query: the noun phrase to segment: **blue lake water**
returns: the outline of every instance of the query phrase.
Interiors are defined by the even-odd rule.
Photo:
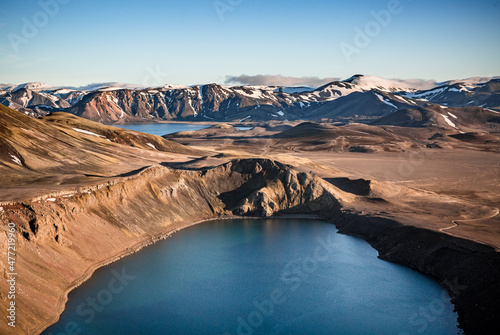
[[[187,123],[140,123],[138,124],[134,124],[114,125],[117,127],[130,130],[137,131],[159,136],[170,134],[181,131],[193,131],[203,129],[210,127],[210,125],[206,125]]]
[[[170,134],[181,131],[193,131],[207,128],[212,125],[206,125],[190,123],[141,123],[139,124],[134,124],[114,125],[117,127],[130,130],[138,131],[159,136]],[[243,131],[248,130],[254,128],[249,126],[234,126],[239,130]]]
[[[377,258],[377,252],[364,241],[358,238],[337,234],[334,225],[316,220],[291,219],[249,220],[211,221],[187,228],[133,255],[100,269],[83,285],[70,293],[66,309],[59,322],[46,330],[43,334],[220,334],[313,334],[398,334],[457,334],[457,316],[446,292],[435,280],[403,266],[383,261]]]

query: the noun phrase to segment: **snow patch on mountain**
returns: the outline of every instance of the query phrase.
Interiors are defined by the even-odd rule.
[[[23,165],[20,159],[16,156],[12,154],[9,154],[13,161],[17,164],[21,166],[23,166]]]
[[[458,129],[454,123],[450,120],[448,116],[441,114],[439,114],[443,117],[447,124],[456,129]]]
[[[439,87],[434,89],[425,91],[403,93],[403,96],[410,98],[418,99],[422,99],[429,100],[442,93],[448,89],[448,87]]]
[[[77,128],[73,128],[73,130],[75,130],[77,132],[85,134],[94,136],[101,137],[101,138],[105,136],[102,136],[89,131],[84,130]]]
[[[380,101],[396,109],[397,111],[398,107],[391,103],[388,99],[384,99],[384,97],[376,93],[375,94]]]
[[[433,81],[428,81],[416,79],[403,80],[387,79],[375,76],[356,75],[344,81],[345,82],[351,83],[365,90],[377,89],[388,92],[409,91],[409,92],[418,90],[419,89],[429,89],[435,87],[436,83]]]
[[[67,88],[63,88],[61,89],[57,89],[51,93],[54,94],[56,96],[58,96],[68,94],[74,92],[75,90]]]

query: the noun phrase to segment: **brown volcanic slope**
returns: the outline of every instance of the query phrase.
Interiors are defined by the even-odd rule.
[[[9,201],[29,198],[48,193],[96,183],[103,178],[113,179],[125,173],[161,162],[178,159],[185,160],[187,155],[200,155],[201,153],[157,136],[106,126],[65,113],[56,113],[40,119],[35,119],[0,105],[0,173],[10,177],[0,179],[0,201]]]

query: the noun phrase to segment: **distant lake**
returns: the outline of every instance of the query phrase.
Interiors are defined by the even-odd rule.
[[[193,131],[207,128],[212,125],[205,125],[189,123],[140,123],[138,124],[134,124],[114,125],[114,126],[125,129],[142,132],[154,135],[161,136],[181,131]]]
[[[403,266],[378,259],[377,252],[361,239],[339,234],[333,225],[319,220],[285,219],[256,220],[248,219],[211,221],[184,229],[169,238],[98,270],[89,280],[70,294],[66,309],[59,322],[42,334],[69,334],[68,329],[77,334],[109,335],[114,334],[163,334],[176,335],[207,334],[295,334],[299,335],[362,334],[380,335],[437,334],[457,334],[457,316],[446,292],[435,280]]]
[[[142,132],[154,135],[161,136],[181,131],[194,131],[208,128],[212,125],[205,125],[193,123],[141,123],[137,124],[133,124],[115,125],[114,126],[125,129]],[[254,128],[249,126],[234,126],[239,130],[243,131],[248,130]]]

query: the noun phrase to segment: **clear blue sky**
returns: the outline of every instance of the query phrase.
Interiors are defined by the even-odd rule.
[[[416,78],[441,80],[480,76],[500,75],[500,0],[467,1],[461,0],[400,0],[400,12],[391,15],[390,22],[377,31],[371,11],[386,10],[390,1],[346,0],[339,1],[325,0],[312,1],[294,0],[244,0],[126,1],[69,0],[13,1],[0,0],[0,83],[17,83],[39,81],[54,85],[80,85],[110,81],[154,85],[172,83],[188,85],[215,82],[223,84],[227,76],[264,74],[297,77],[336,77],[345,78],[358,73],[401,79]],[[353,45],[357,27],[363,30],[371,23],[374,32],[369,45],[362,47],[347,60],[342,51],[341,43]],[[226,9],[216,9],[215,4],[226,4]],[[26,27],[32,24],[36,27],[36,33]],[[54,2],[60,7],[52,12]],[[41,3],[53,4],[46,9]]]

